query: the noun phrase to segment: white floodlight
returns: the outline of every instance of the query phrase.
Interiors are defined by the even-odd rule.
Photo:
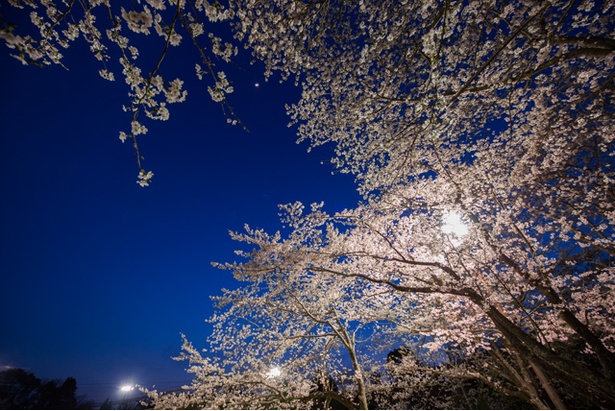
[[[281,370],[277,367],[272,367],[267,374],[268,379],[269,378],[273,378],[278,377],[281,375]]]
[[[468,226],[463,221],[460,215],[454,212],[450,212],[444,216],[443,222],[442,231],[447,234],[452,234],[457,237],[461,237],[468,234]]]

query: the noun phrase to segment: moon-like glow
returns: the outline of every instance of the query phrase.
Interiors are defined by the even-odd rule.
[[[269,378],[273,378],[278,377],[281,375],[281,370],[277,367],[272,367],[267,374],[268,379]]]
[[[462,220],[461,216],[456,213],[452,212],[445,215],[443,221],[442,231],[447,234],[452,234],[458,237],[461,237],[468,234],[468,227]]]

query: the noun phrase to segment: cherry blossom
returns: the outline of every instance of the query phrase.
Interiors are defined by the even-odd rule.
[[[234,89],[215,66],[218,60],[229,62],[237,53],[237,48],[231,42],[214,35],[206,23],[228,19],[232,14],[206,2],[200,1],[189,2],[183,1],[151,0],[138,1],[129,6],[121,6],[119,2],[93,0],[80,2],[62,0],[38,2],[13,0],[9,4],[29,16],[33,27],[22,34],[10,22],[3,19],[0,28],[0,38],[11,51],[13,56],[24,64],[48,65],[53,64],[62,65],[63,49],[69,49],[72,43],[79,40],[85,41],[96,60],[100,62],[99,76],[113,82],[120,74],[127,86],[129,103],[124,105],[124,110],[132,114],[131,124],[142,124],[135,133],[120,135],[122,141],[130,137],[136,156],[138,170],[142,169],[142,158],[137,137],[149,130],[143,124],[143,116],[151,120],[168,120],[170,116],[169,104],[186,101],[187,93],[183,88],[184,79],[167,80],[164,74],[163,62],[171,47],[177,46],[187,37],[197,49],[204,69],[198,71],[199,79],[209,78],[215,92],[211,96],[223,106],[232,125],[239,122],[225,99]],[[152,38],[151,42],[164,47],[154,67],[143,67],[139,59],[140,51],[134,40],[139,37],[157,35],[159,40]],[[200,12],[201,16],[195,16],[193,12]]]
[[[218,312],[209,320],[214,328],[203,354],[185,338],[179,360],[188,361],[194,382],[182,393],[149,393],[158,408],[306,408],[325,398],[356,408],[368,408],[370,398],[394,384],[406,390],[425,385],[427,375],[447,386],[453,380],[471,379],[536,408],[615,408],[615,162],[613,74],[615,70],[615,6],[607,1],[420,1],[375,0],[311,2],[293,0],[208,2],[204,0],[137,1],[131,9],[117,9],[106,1],[42,3],[14,0],[9,3],[27,12],[35,30],[19,33],[6,24],[0,28],[0,38],[23,64],[63,64],[61,51],[82,38],[101,64],[100,75],[109,81],[121,73],[128,90],[131,133],[120,132],[120,139],[133,141],[139,172],[137,184],[148,186],[154,174],[143,169],[137,139],[147,131],[142,118],[168,120],[170,104],[186,100],[182,79],[166,80],[162,71],[164,56],[185,38],[195,45],[202,60],[190,64],[214,101],[223,105],[231,123],[238,122],[226,101],[234,89],[231,80],[213,62],[230,62],[238,52],[235,42],[241,42],[265,67],[265,78],[277,75],[301,88],[301,99],[287,107],[291,124],[311,149],[326,144],[333,150],[332,164],[341,172],[354,174],[363,201],[352,209],[328,213],[322,204],[289,204],[281,206],[281,231],[273,233],[248,227],[230,235],[246,247],[237,253],[240,261],[216,265],[232,272],[241,285],[214,298]],[[154,68],[141,68],[134,37],[151,35],[165,47]],[[400,360],[397,367],[386,363],[387,353],[401,346],[418,346],[416,352],[438,364],[440,368],[421,366],[422,358]],[[224,21],[234,27],[234,40],[215,35],[207,24]],[[344,388],[340,391],[326,388],[329,377]],[[284,372],[267,379],[274,366]]]

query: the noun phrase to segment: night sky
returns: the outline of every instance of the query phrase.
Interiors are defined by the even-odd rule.
[[[273,231],[280,228],[277,204],[299,200],[307,203],[325,201],[325,209],[331,212],[354,206],[358,200],[352,176],[332,173],[330,146],[307,153],[307,144],[296,145],[295,129],[288,128],[284,105],[297,100],[299,93],[291,83],[263,82],[261,67],[240,62],[227,72],[236,90],[230,100],[250,132],[226,124],[221,108],[210,100],[205,84],[194,77],[194,55],[188,46],[171,52],[162,69],[183,76],[189,93],[187,103],[172,105],[170,121],[145,123],[151,132],[139,139],[146,169],[155,171],[152,187],[142,188],[136,184],[137,166],[131,146],[120,142],[118,132],[129,130],[129,116],[121,110],[122,104],[128,104],[127,87],[117,72],[117,82],[109,83],[98,75],[99,66],[80,41],[64,53],[67,68],[22,66],[3,45],[0,54],[0,293],[0,367],[19,367],[47,379],[76,378],[80,393],[95,401],[117,398],[119,386],[129,382],[167,390],[191,381],[185,364],[170,360],[180,352],[180,331],[201,348],[211,327],[203,322],[214,310],[209,296],[238,285],[231,273],[214,269],[209,262],[235,260],[234,250],[242,245],[231,242],[227,230],[241,230],[245,223]]]

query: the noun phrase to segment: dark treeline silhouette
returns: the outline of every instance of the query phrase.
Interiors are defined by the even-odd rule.
[[[70,376],[63,381],[57,380],[43,380],[36,377],[33,373],[29,373],[21,369],[15,368],[0,372],[0,409],[12,409],[16,410],[31,409],[62,409],[66,410],[77,409],[92,409],[94,404],[76,396],[77,387],[77,383],[75,379]]]

